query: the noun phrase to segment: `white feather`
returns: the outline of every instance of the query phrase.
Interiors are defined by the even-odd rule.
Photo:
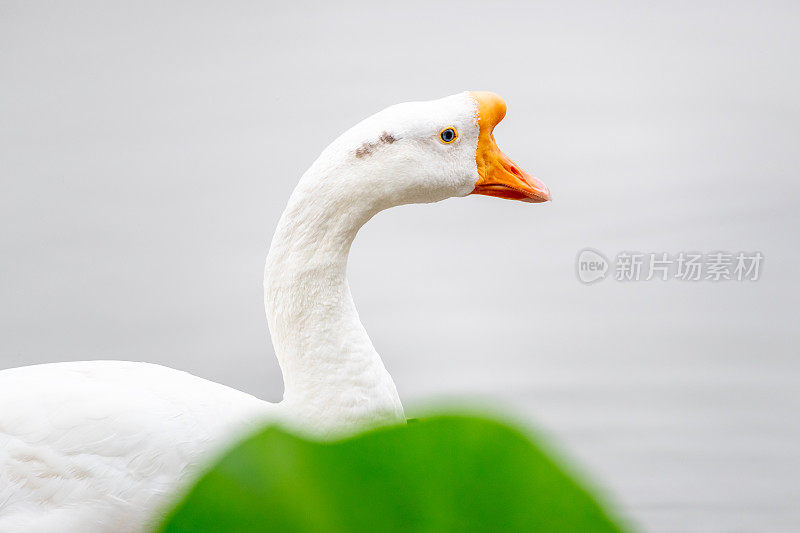
[[[358,124],[331,144],[301,179],[278,225],[267,260],[264,285],[267,317],[285,383],[284,401],[273,405],[244,393],[182,372],[152,364],[114,361],[55,363],[0,371],[0,532],[140,532],[152,528],[178,492],[195,478],[209,459],[246,433],[272,420],[314,435],[330,436],[370,424],[405,420],[394,384],[360,322],[345,278],[348,250],[359,228],[381,209],[412,202],[429,202],[469,194],[478,178],[475,157],[478,135],[475,101],[466,93],[439,100],[395,105]],[[440,130],[450,125],[460,130],[458,142],[446,146],[437,141]]]

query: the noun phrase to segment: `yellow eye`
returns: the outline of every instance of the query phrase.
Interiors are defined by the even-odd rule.
[[[457,139],[458,135],[457,130],[453,127],[448,127],[440,131],[439,135],[441,140],[444,144],[449,144],[453,142]]]

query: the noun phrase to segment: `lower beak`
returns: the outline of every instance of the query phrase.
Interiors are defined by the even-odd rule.
[[[497,154],[483,169],[479,169],[480,178],[471,194],[478,194],[533,203],[539,203],[551,200],[551,194],[546,185],[536,178],[523,171],[500,150],[496,148]]]

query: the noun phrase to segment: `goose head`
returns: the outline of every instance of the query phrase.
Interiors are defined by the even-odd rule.
[[[403,103],[386,108],[351,128],[330,144],[302,177],[280,219],[268,254],[264,281],[266,310],[273,343],[285,379],[285,400],[296,415],[322,431],[333,431],[343,421],[401,421],[405,419],[396,389],[358,317],[346,279],[347,256],[359,228],[381,210],[402,204],[435,202],[451,197],[479,194],[528,202],[543,202],[551,199],[547,187],[514,164],[496,145],[492,131],[505,115],[506,105],[498,95],[484,92],[467,92],[432,101]]]
[[[326,198],[338,198],[340,205],[353,202],[366,203],[375,211],[402,204],[435,202],[448,198],[477,194],[534,203],[550,201],[550,192],[543,183],[521,169],[497,147],[493,134],[494,127],[505,117],[506,105],[498,95],[490,92],[465,92],[437,100],[397,104],[380,111],[347,131],[329,146],[309,170],[301,188],[311,195],[327,190]]]

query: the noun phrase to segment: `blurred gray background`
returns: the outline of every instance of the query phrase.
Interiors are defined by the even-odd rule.
[[[0,2],[0,7],[0,368],[62,360],[101,359],[145,360],[184,369],[271,400],[280,400],[282,384],[265,325],[261,287],[263,263],[274,226],[297,179],[329,142],[352,124],[394,102],[441,97],[468,89],[494,90],[507,100],[510,112],[496,132],[499,147],[553,190],[553,204],[533,205],[476,197],[388,210],[368,224],[355,242],[349,280],[362,317],[411,414],[433,400],[454,397],[511,411],[550,435],[609,493],[623,513],[648,532],[800,530],[800,354],[798,348],[800,141],[800,5],[796,2],[379,3],[157,2]],[[604,282],[588,287],[576,281],[574,258],[587,245],[604,252],[761,251],[765,257],[761,280],[752,283]]]

